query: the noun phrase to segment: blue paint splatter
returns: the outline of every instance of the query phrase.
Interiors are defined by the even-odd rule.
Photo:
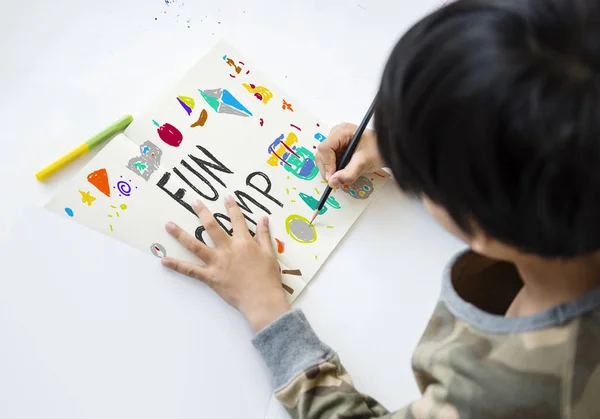
[[[323,142],[326,138],[323,134],[319,133],[316,133],[314,136],[315,139],[320,142]]]
[[[311,174],[313,169],[315,166],[315,162],[311,159],[307,158],[304,162],[303,167],[299,170],[299,175],[303,177],[307,177]]]
[[[221,99],[222,103],[223,103],[232,107],[251,116],[252,116],[252,113],[239,102],[226,88],[222,92]]]
[[[66,213],[69,217],[73,217],[74,215],[74,213],[72,209],[67,207],[67,208],[64,209]]]

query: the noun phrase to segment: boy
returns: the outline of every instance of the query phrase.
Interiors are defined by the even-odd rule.
[[[460,0],[421,20],[401,39],[393,51],[383,74],[375,120],[376,133],[366,133],[348,168],[335,173],[335,159],[343,150],[356,127],[347,124],[337,127],[319,149],[318,166],[333,187],[356,178],[361,172],[388,165],[403,190],[423,200],[434,218],[469,244],[472,250],[456,257],[444,278],[441,299],[412,359],[422,398],[394,414],[356,390],[336,354],[319,340],[300,311],[291,311],[284,297],[266,220],[259,222],[256,242],[250,237],[242,213],[230,196],[226,201],[235,233],[230,239],[200,202],[194,207],[216,246],[210,249],[170,222],[166,229],[206,263],[205,268],[165,257],[163,265],[208,283],[219,295],[242,312],[257,333],[254,343],[274,375],[277,396],[294,418],[600,418],[600,188],[600,2],[592,0]]]

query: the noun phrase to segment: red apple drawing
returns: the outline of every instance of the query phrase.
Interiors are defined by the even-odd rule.
[[[160,126],[158,127],[157,132],[162,141],[169,145],[173,147],[177,147],[181,144],[183,140],[183,136],[181,132],[177,128],[170,124],[166,123],[161,126],[155,121],[153,121],[156,126]]]

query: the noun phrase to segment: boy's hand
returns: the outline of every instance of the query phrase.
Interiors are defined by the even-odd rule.
[[[192,204],[203,225],[215,244],[214,248],[209,247],[173,223],[168,223],[165,230],[204,262],[206,266],[199,265],[166,257],[162,259],[162,264],[167,267],[190,277],[198,279],[210,286],[218,295],[244,315],[255,331],[261,330],[290,309],[282,287],[279,266],[271,242],[267,217],[262,218],[259,222],[256,233],[256,240],[251,236],[242,212],[233,198],[229,196],[224,199],[231,221],[234,232],[232,238],[222,229],[208,209],[199,200]]]
[[[379,153],[376,136],[374,130],[365,130],[355,151],[348,165],[342,170],[336,172],[336,165],[337,159],[341,157],[358,127],[356,125],[348,123],[344,123],[334,127],[326,140],[319,145],[316,157],[316,161],[323,179],[328,181],[331,187],[338,188],[345,184],[352,183],[363,173],[381,169],[384,163]]]

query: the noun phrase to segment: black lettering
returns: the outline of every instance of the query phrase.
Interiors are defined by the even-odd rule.
[[[206,230],[204,226],[199,226],[195,231],[195,237],[204,244],[206,245],[206,243],[203,237],[203,234]]]
[[[225,183],[219,178],[210,170],[207,168],[211,168],[228,174],[233,174],[233,172],[217,159],[207,150],[198,144],[196,147],[201,151],[213,161],[213,163],[201,159],[190,154],[188,155],[195,163],[224,187],[227,187]]]
[[[165,184],[170,180],[171,174],[170,172],[166,172],[157,183],[158,187],[165,192],[172,198],[193,214],[196,215],[196,214],[192,207],[187,203],[183,200],[184,195],[185,197],[186,190],[182,188],[178,190],[174,193],[166,189]]]
[[[238,200],[237,202],[239,207],[243,210],[253,214],[253,212],[250,208],[246,201],[247,200],[262,210],[266,213],[270,215],[271,211],[256,200],[248,194],[244,192],[240,191],[235,191],[234,193]]]
[[[244,213],[244,218],[255,226],[257,226],[257,223],[246,215]],[[253,237],[255,235],[250,231]]]
[[[183,167],[184,167],[194,174],[210,188],[212,192],[212,196],[207,195],[202,192],[186,179],[181,173],[178,169],[174,168],[173,171],[189,186],[197,193],[204,198],[210,201],[215,201],[220,197],[217,191],[208,180],[197,171],[189,165],[186,161],[182,160],[181,163]]]
[[[247,186],[251,187],[281,207],[283,207],[283,204],[275,198],[268,193],[271,191],[272,184],[270,180],[267,175],[261,172],[254,172],[249,175],[246,180]],[[257,176],[262,177],[266,182],[266,187],[261,188],[251,182]]]
[[[233,229],[228,227],[223,223],[222,219],[226,220],[231,226],[231,221],[229,217],[223,214],[218,213],[214,213],[214,217],[221,227],[229,236],[233,236]]]

